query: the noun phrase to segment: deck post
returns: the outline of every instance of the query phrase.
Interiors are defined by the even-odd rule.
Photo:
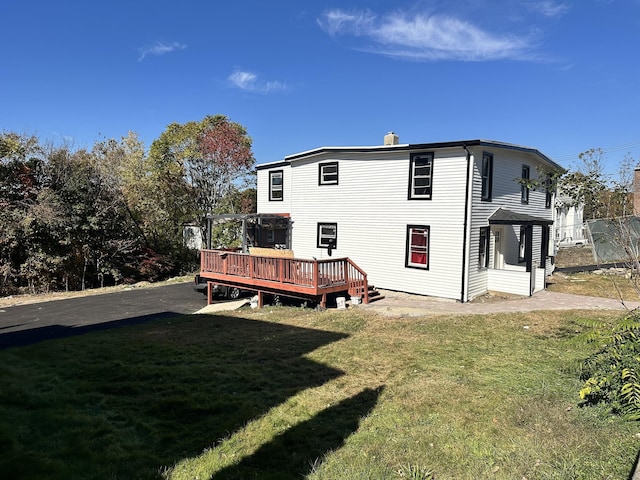
[[[319,264],[317,260],[314,260],[313,265],[313,282],[312,286],[316,291],[318,290],[319,282]]]
[[[258,295],[258,307],[259,309],[263,308],[264,303],[264,299],[263,292],[260,290],[259,289],[257,293]]]
[[[327,297],[326,293],[323,293],[322,296],[320,305],[322,309],[326,309],[327,308],[327,304],[326,299],[327,301]]]
[[[213,282],[209,281],[207,283],[207,305],[211,305],[213,303],[212,300],[213,299],[212,292],[212,286]]]
[[[349,264],[346,258],[343,262],[343,268],[345,285],[347,286],[348,292],[350,289],[349,268]]]

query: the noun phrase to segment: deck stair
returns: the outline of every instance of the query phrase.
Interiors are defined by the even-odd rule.
[[[368,292],[368,299],[369,303],[377,301],[382,299],[386,297],[378,291],[373,285],[369,285]]]

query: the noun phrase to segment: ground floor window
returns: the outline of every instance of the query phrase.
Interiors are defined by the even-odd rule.
[[[524,226],[520,226],[519,247],[518,262],[520,263],[525,262],[526,258],[525,256],[526,254],[527,228]]]
[[[430,227],[428,226],[409,225],[407,228],[407,242],[405,266],[408,267],[428,269],[429,267],[429,247]]]
[[[480,227],[479,247],[478,264],[480,268],[488,268],[489,264],[489,227]]]
[[[317,228],[317,248],[336,248],[337,244],[337,223],[318,223]]]

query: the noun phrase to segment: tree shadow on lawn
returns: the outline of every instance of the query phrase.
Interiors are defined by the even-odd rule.
[[[347,438],[358,429],[361,418],[366,417],[376,404],[383,387],[375,389],[366,389],[358,394],[324,410],[314,417],[291,428],[262,447],[252,455],[242,460],[239,464],[223,469],[213,476],[213,480],[234,480],[263,479],[284,480],[305,478],[321,461],[325,454],[342,446]]]
[[[347,337],[341,333],[302,328],[276,323],[221,316],[189,315],[146,321],[142,324],[0,351],[0,365],[12,365],[0,371],[0,442],[3,452],[0,465],[4,478],[141,478],[157,478],[160,466],[169,466],[186,457],[193,457],[300,391],[321,385],[344,372],[302,357],[315,349]],[[346,431],[352,431],[355,419],[329,408],[336,422],[345,422]],[[319,457],[324,443],[308,450]],[[310,423],[296,428],[316,428],[316,423]],[[357,400],[367,408],[371,400]]]

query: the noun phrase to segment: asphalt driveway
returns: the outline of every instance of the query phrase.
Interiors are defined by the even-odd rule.
[[[206,306],[206,297],[194,291],[192,282],[185,282],[165,286],[125,290],[111,293],[0,308],[0,349],[31,344],[40,341],[125,325],[140,323],[153,319],[181,314],[192,314]]]

